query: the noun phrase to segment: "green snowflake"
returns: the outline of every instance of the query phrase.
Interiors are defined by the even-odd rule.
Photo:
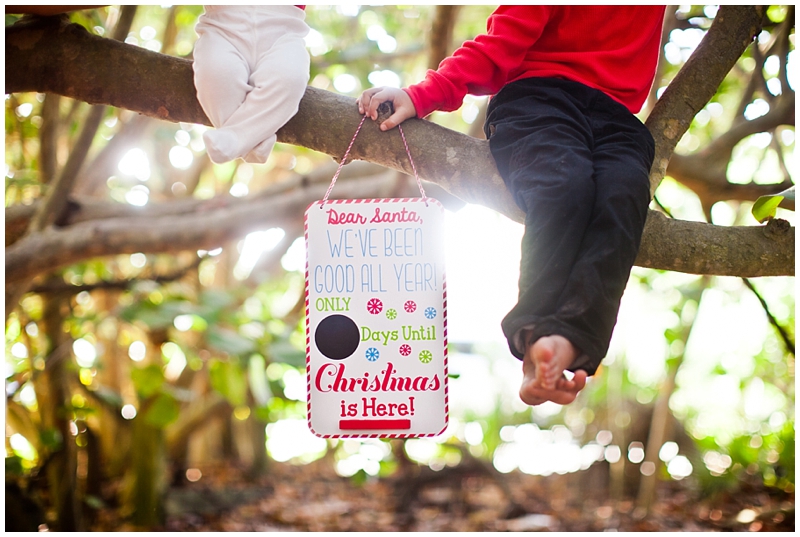
[[[388,309],[386,312],[386,317],[391,320],[394,320],[397,316],[397,311],[394,309]]]
[[[419,360],[423,363],[428,363],[432,361],[433,356],[431,352],[427,350],[424,350],[420,352],[419,356]]]

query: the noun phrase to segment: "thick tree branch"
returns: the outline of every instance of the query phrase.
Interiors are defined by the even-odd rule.
[[[93,103],[109,104],[161,119],[208,124],[195,96],[190,62],[93,36],[79,27],[48,21],[15,25],[6,29],[6,92],[35,91],[60,94]],[[711,274],[727,274],[744,276],[794,274],[794,228],[790,228],[779,234],[768,234],[763,227],[731,228],[668,220],[651,211],[637,264],[644,267]],[[706,38],[690,60],[656,106],[647,124],[657,141],[657,158],[650,178],[655,186],[662,179],[672,151],[696,112],[702,108],[751,39],[760,21],[760,10],[746,6],[723,6]],[[403,127],[421,177],[438,184],[462,200],[487,206],[519,222],[523,215],[510,197],[493,163],[487,144],[423,120],[408,120]],[[280,142],[304,146],[338,158],[343,154],[360,120],[354,99],[309,87],[296,116],[277,133]],[[372,122],[366,122],[350,154],[355,157],[408,173],[412,172],[398,132],[381,133]],[[184,216],[209,243],[217,243],[217,233],[206,217]],[[127,227],[111,221],[102,225],[107,232],[114,228],[122,235],[112,243],[128,252],[157,251],[138,241],[135,248],[121,243]],[[82,253],[60,251],[65,263],[95,254],[88,241]],[[39,239],[41,253],[59,235],[69,230],[49,230],[47,240]],[[42,272],[41,264],[31,263],[17,270]],[[95,225],[80,227],[83,239]],[[359,197],[371,195],[368,189],[350,194]],[[156,228],[160,234],[170,230],[163,223]],[[295,202],[296,210],[305,209],[305,203]],[[164,244],[152,229],[156,244]],[[168,234],[171,240],[186,239]]]
[[[309,185],[328,184],[338,165],[332,163],[327,166],[321,166],[306,175],[295,174],[286,180],[263,189],[249,196],[244,200],[232,196],[224,195],[209,199],[186,198],[172,200],[167,203],[150,203],[143,207],[82,197],[76,197],[71,200],[69,213],[60,225],[63,227],[84,222],[116,218],[136,218],[147,220],[168,216],[173,217],[231,207],[253,203]],[[37,201],[30,205],[14,205],[6,209],[6,247],[21,239],[30,219],[41,202]],[[340,181],[380,175],[387,171],[384,167],[366,162],[354,162],[345,167],[340,176]]]
[[[656,153],[651,175],[651,193],[655,190],[666,174],[667,166],[677,144],[688,129],[695,115],[710,101],[722,81],[760,30],[764,11],[764,6],[743,6],[729,5],[721,6],[712,25],[706,35],[655,105],[646,123],[656,142]]]
[[[116,254],[180,252],[185,250],[204,249],[210,250],[255,230],[284,225],[302,214],[313,201],[322,199],[327,185],[319,184],[267,197],[258,197],[239,200],[229,196],[214,200],[206,206],[190,213],[149,217],[123,217],[92,220],[62,228],[50,227],[39,233],[30,234],[6,249],[6,284],[13,284],[23,281],[32,275],[39,274],[89,258]],[[391,197],[396,190],[395,174],[387,172],[381,177],[360,178],[338,184],[330,199],[349,198],[364,194],[370,197]],[[402,197],[414,196],[415,185],[404,192]]]
[[[782,85],[782,93],[778,96],[773,96],[768,89],[763,75],[764,63],[767,57],[777,52],[781,60],[781,65],[785,64],[785,56],[788,52],[782,44],[788,43],[788,32],[793,26],[792,21],[786,20],[773,30],[770,41],[762,46],[755,42],[751,48],[756,65],[750,73],[731,127],[696,153],[691,155],[673,154],[667,170],[670,176],[695,191],[707,213],[715,202],[723,200],[755,200],[760,196],[784,190],[792,185],[788,172],[784,171],[784,180],[782,184],[763,185],[752,182],[748,184],[735,184],[728,181],[728,169],[735,146],[745,138],[756,133],[773,131],[781,125],[795,125],[795,93],[788,85]],[[769,113],[750,121],[744,117],[744,112],[756,94],[763,95],[770,103]],[[782,206],[793,209],[793,201]],[[782,156],[778,147],[779,158],[782,166]]]

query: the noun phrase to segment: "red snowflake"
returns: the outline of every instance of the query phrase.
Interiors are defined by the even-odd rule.
[[[411,353],[411,349],[410,345],[406,344],[404,344],[400,346],[399,351],[402,356],[409,356]]]
[[[376,298],[371,298],[367,303],[367,310],[372,314],[378,314],[383,310],[383,305],[380,300]]]
[[[416,309],[416,305],[414,301],[408,300],[410,301],[405,302],[404,306],[404,310],[409,313],[413,313]]]

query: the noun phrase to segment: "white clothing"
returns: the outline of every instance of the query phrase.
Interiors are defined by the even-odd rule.
[[[303,9],[288,5],[224,6],[206,6],[195,28],[198,36],[194,51],[194,79],[198,100],[215,129],[210,129],[203,134],[207,152],[214,163],[223,163],[242,156],[246,162],[265,163],[276,141],[276,132],[296,114],[309,79],[310,59],[303,40],[309,31]]]

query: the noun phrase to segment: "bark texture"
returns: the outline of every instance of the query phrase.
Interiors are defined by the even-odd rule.
[[[209,124],[196,99],[190,62],[95,36],[61,18],[24,20],[6,29],[6,93],[33,91],[57,94],[96,104],[107,104],[165,120]],[[694,273],[739,276],[794,275],[794,228],[778,221],[767,227],[725,227],[669,219],[651,210],[636,265],[644,267]],[[150,252],[192,248],[221,240],[221,224],[231,213],[219,210],[156,221],[133,217],[50,229],[17,242],[6,251],[6,279],[11,281],[93,256],[141,251]],[[650,175],[653,190],[663,178],[672,152],[694,116],[714,94],[716,88],[759,30],[764,8],[751,6],[722,6],[705,39],[658,102],[646,123],[656,139],[656,160]],[[402,125],[420,176],[439,185],[462,200],[487,206],[520,223],[523,215],[506,190],[491,157],[486,141],[475,139],[416,118]],[[353,98],[309,87],[295,117],[278,132],[278,141],[302,146],[339,158],[344,153],[360,120]],[[384,134],[371,122],[366,123],[351,150],[351,158],[369,161],[410,174],[412,170],[397,129]],[[255,203],[262,218],[271,210],[304,209],[307,199],[299,193],[279,204],[267,199],[223,201],[236,214]],[[372,196],[369,189],[352,191],[352,197]],[[148,236],[148,241],[136,240],[136,236]]]

